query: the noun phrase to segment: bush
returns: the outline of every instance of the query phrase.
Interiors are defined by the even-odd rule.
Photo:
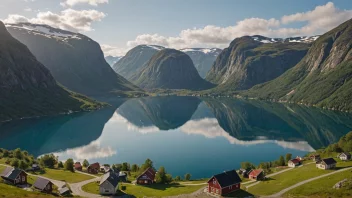
[[[186,173],[184,177],[186,181],[189,181],[191,178],[191,174],[187,173],[187,175]]]
[[[57,161],[56,157],[52,154],[47,155],[49,154],[43,156],[39,159],[40,163],[41,164],[45,167],[52,168],[54,168],[55,164],[56,166]]]
[[[15,158],[15,159],[12,160],[10,165],[17,168],[19,167],[19,160]]]
[[[73,159],[69,158],[71,159],[67,159],[64,165],[65,170],[70,170],[68,171],[74,172],[74,163]]]
[[[58,166],[58,168],[64,168],[64,166],[62,162],[63,161],[59,161]]]

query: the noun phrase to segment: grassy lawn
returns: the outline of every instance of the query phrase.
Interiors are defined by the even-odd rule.
[[[238,190],[229,194],[228,194],[223,197],[233,197],[240,198],[244,197],[242,198],[249,197],[253,197],[254,195],[244,190],[240,189],[241,190]]]
[[[172,196],[184,194],[189,194],[194,192],[206,186],[207,185],[202,185],[190,186],[184,185],[177,183],[172,183],[170,184],[155,184],[148,186],[142,186],[136,185],[124,184],[122,185],[127,187],[126,188],[125,192],[130,195],[132,195],[136,197],[145,197],[143,196],[152,197],[157,197]]]
[[[61,181],[65,181],[69,183],[75,183],[91,179],[95,178],[94,177],[83,174],[78,173],[74,172],[74,173],[72,172],[59,169],[52,169],[46,168],[45,171],[45,173],[37,173],[38,175]]]
[[[7,168],[4,166],[0,166],[0,174]]]
[[[40,193],[38,192],[31,192],[23,190],[14,186],[9,185],[5,184],[0,181],[0,197],[3,198],[17,198],[21,197],[32,198],[50,198],[55,196]]]
[[[314,177],[328,173],[332,172],[332,170],[325,170],[317,169],[314,164],[309,164],[283,173],[272,177],[267,180],[260,183],[259,184],[249,188],[248,191],[253,194],[256,195],[270,195],[276,193],[280,191],[301,181]]]
[[[352,178],[352,174],[351,170],[349,170],[344,172],[332,175],[325,178],[319,179],[298,187],[289,191],[283,196],[288,197],[308,197],[306,196],[313,197],[352,197],[352,189],[349,190],[345,189],[334,189],[332,188],[336,183],[345,179]]]
[[[99,183],[95,182],[92,182],[87,184],[83,186],[82,185],[82,190],[89,193],[95,194],[99,194]]]

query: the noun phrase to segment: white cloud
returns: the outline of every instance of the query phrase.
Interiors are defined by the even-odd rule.
[[[61,5],[65,7],[71,7],[78,4],[88,4],[94,6],[98,6],[98,4],[110,3],[109,2],[109,0],[65,0],[65,1],[60,3],[60,5]]]
[[[102,51],[103,51],[105,56],[124,56],[128,50],[125,48],[119,48],[112,46],[104,44],[102,44],[101,47]]]
[[[331,1],[325,5],[317,6],[314,10],[303,13],[298,13],[291,15],[285,15],[280,19],[270,18],[272,19],[250,18],[239,21],[233,26],[221,27],[210,25],[201,28],[197,28],[182,30],[177,37],[169,37],[156,34],[143,34],[138,36],[133,40],[127,42],[127,47],[130,48],[142,44],[154,44],[174,48],[199,47],[227,47],[230,42],[234,39],[246,35],[255,35],[257,34],[270,37],[284,37],[322,34],[337,26],[348,19],[352,18],[352,10],[341,10],[335,7],[333,3]],[[299,28],[288,28],[284,25],[299,21],[307,22],[307,24]]]
[[[45,24],[62,29],[78,32],[76,31],[90,31],[92,30],[91,26],[93,22],[100,21],[106,16],[103,12],[100,12],[96,10],[82,10],[66,9],[57,14],[50,11],[44,12],[39,12],[35,18],[26,18],[25,16],[17,15],[9,15],[7,19],[4,20],[5,23],[11,23],[28,22],[40,24]]]
[[[29,8],[25,8],[24,11],[29,12],[33,11],[32,10],[32,9],[28,7]]]

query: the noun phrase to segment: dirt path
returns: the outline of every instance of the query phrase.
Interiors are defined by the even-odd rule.
[[[101,178],[97,177],[96,178],[84,181],[77,183],[72,183],[69,184],[71,188],[72,192],[74,195],[78,195],[83,197],[92,198],[96,198],[101,197],[100,195],[88,193],[82,190],[82,187],[87,184],[90,183],[99,181],[100,179]]]
[[[323,178],[334,174],[342,172],[348,170],[352,169],[352,167],[348,167],[350,168],[346,168],[342,169],[326,174],[319,176],[306,180],[300,182],[296,184],[284,189],[277,193],[269,196],[261,196],[266,198],[275,197],[282,197],[282,195],[290,190],[315,180]]]

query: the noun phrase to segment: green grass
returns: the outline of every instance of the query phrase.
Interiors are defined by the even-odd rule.
[[[17,198],[21,197],[32,198],[47,198],[54,197],[54,196],[37,192],[29,192],[21,189],[14,186],[8,185],[1,182],[3,181],[0,181],[0,198]]]
[[[226,195],[223,196],[226,197],[233,197],[240,198],[244,197],[242,198],[250,197],[254,197],[254,195],[242,189],[240,189],[236,191]]]
[[[190,186],[182,185],[178,183],[173,183],[169,184],[154,184],[149,186],[145,186],[133,185],[129,184],[129,185],[124,184],[122,185],[127,187],[126,188],[125,192],[130,195],[132,195],[138,197],[143,197],[145,196],[150,197],[150,196],[154,197],[175,196],[175,195],[188,194],[192,193],[206,186],[207,185],[202,185]]]
[[[336,183],[345,179],[350,179],[352,178],[352,174],[351,170],[347,171],[329,176],[326,178],[322,178],[308,183],[291,190],[284,194],[285,197],[308,197],[306,196],[313,197],[352,197],[352,189],[334,189],[332,188]]]
[[[51,169],[47,168],[44,173],[37,173],[38,175],[61,181],[65,181],[69,183],[75,183],[87,180],[94,178],[93,176],[89,176],[87,175],[74,172],[74,173],[72,172],[59,169]]]
[[[95,194],[99,194],[99,183],[95,182],[92,182],[87,184],[83,186],[82,185],[82,190],[89,193]]]
[[[6,169],[6,166],[1,166],[0,164],[0,173]]]

